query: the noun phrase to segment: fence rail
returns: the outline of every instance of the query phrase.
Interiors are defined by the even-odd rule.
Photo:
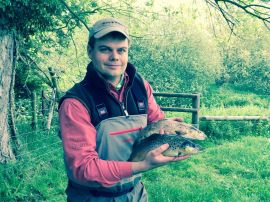
[[[199,128],[199,122],[202,121],[244,121],[261,120],[265,120],[270,121],[270,116],[206,116],[208,115],[199,117],[200,103],[200,94],[177,93],[170,93],[164,92],[158,93],[156,92],[152,94],[156,97],[171,97],[184,98],[188,98],[192,99],[192,108],[188,108],[174,107],[161,106],[162,111],[182,112],[192,113],[192,123],[195,127]]]
[[[184,98],[188,98],[192,99],[192,108],[187,108],[171,107],[167,107],[161,106],[161,109],[164,111],[183,112],[193,113],[192,114],[192,124],[197,128],[199,128],[199,117],[200,99],[200,94],[196,94],[180,93],[170,93],[164,92],[158,93],[156,92],[152,94],[157,97],[171,97]]]
[[[195,98],[200,94],[196,94],[182,93],[176,93],[160,92],[154,92],[153,95],[156,96],[169,97],[173,97],[188,98]]]
[[[270,116],[222,116],[216,115],[218,116],[213,116],[209,115],[199,116],[200,106],[200,94],[179,93],[159,92],[155,92],[152,94],[156,97],[179,98],[186,98],[191,99],[192,104],[190,108],[185,108],[177,106],[178,107],[164,106],[160,106],[163,111],[192,113],[192,119],[191,123],[199,129],[200,121],[240,121],[265,120],[270,121]],[[37,96],[33,91],[33,94],[30,106],[32,109],[31,113],[32,121],[31,125],[34,130],[37,130],[37,123],[40,116],[41,116],[44,123],[42,124],[49,129],[51,124],[54,106],[56,93],[54,88],[54,90],[51,97],[46,98],[43,91],[41,97],[42,109],[37,110]],[[39,115],[37,111],[41,111],[42,115]],[[11,123],[10,126],[14,126]],[[18,126],[19,124],[15,124]]]
[[[192,108],[186,108],[172,107],[161,107],[162,110],[165,111],[180,112],[189,112],[194,113],[192,112],[196,112],[199,110]]]
[[[264,116],[203,116],[199,118],[202,121],[239,121],[244,120],[242,121],[255,120],[270,120],[270,117]]]

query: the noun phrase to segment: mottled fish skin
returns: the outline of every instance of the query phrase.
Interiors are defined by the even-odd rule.
[[[144,139],[152,135],[153,134],[157,134],[161,132],[159,131],[163,128],[166,133],[171,134],[178,134],[185,138],[189,139],[200,140],[204,140],[206,139],[206,135],[201,131],[193,126],[189,124],[177,121],[175,121],[171,119],[164,119],[157,122],[150,124],[140,131],[139,135],[138,136],[137,143],[141,142]]]
[[[134,161],[132,162],[140,161],[144,160],[148,152],[162,145],[167,143],[169,144],[169,148],[162,154],[166,156],[176,157],[184,155],[191,155],[199,153],[202,149],[200,146],[184,138],[180,135],[170,134],[152,134],[152,135],[144,139],[139,143],[138,143],[133,146],[133,150],[130,158],[129,161]]]

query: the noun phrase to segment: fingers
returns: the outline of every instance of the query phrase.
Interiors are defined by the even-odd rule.
[[[159,130],[159,134],[165,134],[165,132],[164,128],[162,128]]]
[[[151,152],[153,156],[157,156],[161,154],[169,148],[169,144],[164,144],[159,147],[151,151]]]
[[[189,155],[184,155],[186,156],[174,157],[174,160],[172,161],[179,161],[184,160],[190,157]]]
[[[149,157],[148,160],[154,164],[156,165],[157,164],[161,164],[159,165],[166,163],[167,163],[174,160],[174,157],[168,157],[163,155],[162,153],[168,149],[169,148],[169,144],[164,144],[159,147],[149,152],[147,156]]]
[[[174,157],[164,156],[165,155],[161,154],[169,148],[169,144],[164,144],[159,147],[151,151],[147,154],[145,158],[142,162],[144,164],[145,170],[149,170],[158,167],[163,166],[171,162],[180,161],[189,158],[189,156]]]
[[[181,117],[177,117],[173,118],[174,121],[183,122],[185,120]]]
[[[166,132],[164,128],[162,128],[159,130],[159,134],[168,134],[170,133]]]

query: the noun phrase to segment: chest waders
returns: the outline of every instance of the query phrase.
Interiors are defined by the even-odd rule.
[[[66,93],[66,94],[60,101],[60,105],[65,98],[74,98],[79,100],[86,108],[91,116],[91,120],[97,131],[96,144],[96,150],[100,159],[118,161],[127,161],[130,156],[133,144],[137,138],[137,135],[140,130],[147,125],[147,107],[148,109],[147,93],[143,81],[139,75],[135,72],[135,68],[129,63],[127,70],[130,80],[127,86],[124,96],[124,101],[121,103],[110,94],[97,74],[89,68],[84,80],[76,85]],[[74,202],[90,201],[101,202],[117,201],[122,202],[132,202],[147,201],[147,194],[145,189],[141,182],[141,175],[139,174],[124,179],[112,186],[108,187],[104,187],[96,182],[92,182],[82,185],[75,182],[76,180],[69,176],[69,182],[66,192],[68,196],[68,200]]]

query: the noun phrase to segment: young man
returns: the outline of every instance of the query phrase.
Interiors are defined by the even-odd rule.
[[[87,68],[87,72],[84,79],[69,90],[60,102],[59,115],[60,119],[61,135],[63,143],[65,164],[69,181],[66,191],[68,201],[76,202],[89,201],[132,201],[136,202],[141,201],[147,201],[147,194],[143,185],[140,181],[141,177],[140,173],[169,163],[174,161],[186,159],[188,157],[175,158],[163,156],[162,153],[170,146],[166,144],[148,153],[147,157],[142,162],[128,162],[131,152],[133,144],[137,137],[138,132],[149,123],[157,121],[164,118],[164,114],[160,109],[155,100],[152,93],[152,89],[147,81],[141,78],[132,64],[128,62],[129,38],[127,27],[118,20],[111,18],[107,18],[97,21],[92,27],[89,38],[88,47],[88,52],[91,62]]]

